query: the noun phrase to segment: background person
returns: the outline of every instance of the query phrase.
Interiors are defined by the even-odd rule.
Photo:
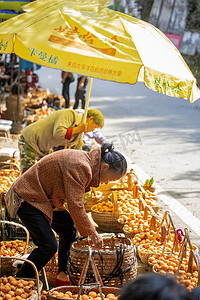
[[[63,98],[64,96],[65,102],[65,107],[68,108],[70,107],[70,91],[69,93],[70,84],[74,81],[74,77],[72,73],[70,72],[62,71],[61,75],[62,79],[61,83],[63,84],[62,93]]]
[[[0,62],[0,86],[4,86],[6,82],[10,79],[11,76],[10,75],[6,75],[5,72],[6,68],[5,70],[5,64],[1,59]]]
[[[55,152],[46,156],[19,177],[10,189],[6,196],[6,203],[8,211],[13,218],[16,212],[29,231],[34,243],[37,247],[31,253],[28,258],[36,265],[39,272],[55,254],[57,250],[57,241],[52,229],[58,234],[59,238],[58,261],[58,275],[56,285],[66,285],[68,278],[66,274],[67,262],[71,243],[73,242],[77,235],[77,229],[81,236],[89,236],[97,249],[102,248],[103,244],[102,239],[91,222],[85,210],[83,202],[83,197],[86,189],[90,187],[98,187],[100,183],[107,183],[110,181],[119,179],[126,174],[127,166],[126,160],[122,154],[115,152],[111,144],[105,144],[102,148],[98,148],[89,152],[78,150],[68,149]],[[35,275],[32,266],[25,262],[22,267],[17,273],[17,277],[31,278]],[[66,210],[64,203],[68,206]],[[13,198],[10,194],[14,194]]]
[[[102,133],[101,133],[99,128],[95,128],[97,129],[94,129],[94,131],[91,131],[87,133],[85,133],[83,138],[84,146],[81,148],[86,151],[90,151],[93,145],[93,141],[96,140],[94,141],[100,145],[104,145],[102,144],[108,143],[108,140],[104,137]]]
[[[87,118],[86,123],[82,123],[83,115],[79,115],[75,110],[71,109],[65,109],[56,111],[47,117],[27,126],[26,128],[22,130],[21,135],[18,142],[18,146],[20,153],[20,157],[21,169],[22,173],[23,173],[40,159],[51,152],[53,147],[63,146],[76,148],[79,145],[81,132],[87,132],[92,131],[96,128],[101,128],[104,124],[104,118],[102,114],[99,110],[93,109],[89,109],[87,113]]]
[[[22,124],[25,120],[26,115],[25,110],[25,101],[23,96],[22,95],[24,94],[22,86],[15,82],[11,86],[10,92],[11,90],[11,95],[5,98],[6,106],[7,110],[4,113],[4,119],[15,121],[17,121],[17,109],[18,95],[18,91],[19,93],[19,116],[18,121]]]
[[[88,78],[86,76],[78,75],[77,88],[76,87],[75,98],[75,102],[73,108],[73,109],[77,109],[79,105],[79,100],[83,101],[82,102],[81,106],[83,110],[85,107],[85,101],[86,87],[88,83]]]
[[[121,300],[193,300],[192,294],[188,291],[181,285],[176,282],[174,278],[170,276],[152,273],[148,273],[138,277],[135,281],[133,281],[128,284],[122,289],[121,294],[118,299]]]

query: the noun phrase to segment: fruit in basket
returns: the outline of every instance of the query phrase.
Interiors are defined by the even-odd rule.
[[[152,266],[152,270],[157,273],[158,272],[162,274],[166,274],[174,275],[177,271],[180,257],[178,252],[173,253],[169,254],[158,253],[154,255],[151,256],[148,260],[149,265]],[[187,254],[186,252],[186,257],[183,258],[177,277],[177,282],[185,286],[188,290],[191,290],[197,286],[198,278],[198,273],[196,264],[193,264],[192,271],[192,273],[188,272],[188,271],[189,250]]]
[[[137,233],[133,238],[132,241],[135,246],[139,246],[141,244],[150,243],[153,239],[156,233],[155,231],[151,230],[149,231]],[[160,242],[161,240],[161,236],[159,233],[156,239],[156,240]]]
[[[15,256],[23,252],[25,247],[25,242],[21,240],[15,240],[13,241],[1,241],[0,244],[1,249],[0,250],[0,256]]]
[[[2,193],[6,193],[13,183],[15,181],[16,181],[20,174],[19,171],[15,170],[1,170],[0,173],[0,181],[1,183],[0,188],[0,192]]]
[[[17,279],[11,276],[7,277],[1,277],[0,280],[1,285],[0,286],[0,298],[3,300],[7,300],[12,299],[19,300],[26,299],[30,297],[36,292],[36,288],[35,281],[31,280],[32,281],[27,281],[23,279]]]
[[[102,212],[112,212],[113,210],[113,203],[110,201],[103,201],[99,203],[98,203],[93,206],[92,205],[92,209],[93,211]]]
[[[70,291],[63,292],[53,291],[51,295],[57,298],[66,299],[76,299],[78,295],[78,294],[73,293]],[[96,293],[95,291],[90,291],[87,295],[87,293],[82,294],[80,297],[81,300],[101,300],[101,298],[100,293]],[[118,297],[111,293],[106,294],[102,293],[104,299],[107,300],[105,299],[113,300],[117,300],[118,298]]]

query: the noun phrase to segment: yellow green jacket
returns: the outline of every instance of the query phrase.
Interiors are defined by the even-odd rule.
[[[69,148],[78,146],[80,139],[80,133],[72,135],[72,137],[69,141],[65,138],[68,128],[72,128],[80,124],[82,120],[83,116],[78,114],[75,110],[71,109],[62,109],[64,110],[59,110],[55,112],[47,117],[32,124],[23,129],[22,134],[24,138],[27,142],[35,151],[41,155],[45,155],[48,154],[50,149],[61,145],[65,145]]]

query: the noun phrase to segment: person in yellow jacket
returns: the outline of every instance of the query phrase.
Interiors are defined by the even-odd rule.
[[[78,115],[78,112],[72,109],[63,109],[55,112],[47,117],[32,124],[28,126],[22,130],[21,135],[19,139],[18,145],[20,153],[21,170],[22,174],[43,157],[53,151],[52,148],[63,145],[67,148],[78,148],[80,141],[80,136],[82,132],[86,133],[92,131],[96,128],[102,128],[104,124],[104,119],[103,115],[99,110],[95,109],[89,109],[87,113],[87,118],[86,123],[82,123],[83,115]]]

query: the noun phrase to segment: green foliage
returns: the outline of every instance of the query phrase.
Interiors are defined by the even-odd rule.
[[[152,186],[154,182],[154,178],[153,177],[151,178],[146,180],[145,182],[145,186],[149,187],[153,187]]]
[[[149,18],[151,10],[154,0],[139,0],[138,2],[142,9],[141,10],[141,19],[147,22],[149,21]]]
[[[182,54],[182,55],[184,59],[188,65],[195,78],[197,79],[197,84],[200,89],[200,54],[197,54],[193,56],[187,55]]]
[[[200,1],[198,0],[188,0],[188,13],[186,27],[188,29],[196,29],[194,30],[200,29]]]

